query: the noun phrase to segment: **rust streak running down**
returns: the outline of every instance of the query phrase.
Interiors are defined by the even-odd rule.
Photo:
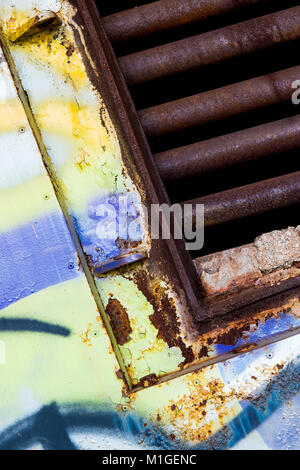
[[[178,27],[185,24],[206,19],[208,17],[220,15],[230,11],[236,10],[242,7],[264,2],[265,0],[227,0],[161,0],[128,10],[116,13],[102,18],[102,22],[109,39],[113,42],[123,41],[140,37],[157,32]]]
[[[275,104],[286,101],[291,100],[293,90],[292,86],[293,82],[300,79],[300,66],[295,67],[252,79],[171,102],[145,109],[139,112],[140,121],[147,136],[157,136],[195,126],[204,124]]]
[[[162,178],[166,181],[179,179],[225,168],[236,164],[254,160],[270,155],[285,152],[300,147],[300,115],[299,115],[263,125],[219,137],[183,147],[163,152],[155,155],[156,161]]]
[[[206,196],[183,203],[184,204],[193,204],[195,209],[195,204],[204,204],[205,208],[205,225],[210,226],[219,224],[275,209],[282,208],[293,204],[300,203],[300,171],[255,183],[218,193]],[[193,224],[195,228],[195,212],[193,215]]]
[[[125,78],[129,86],[149,81],[221,61],[255,51],[300,38],[300,6],[285,10],[206,33],[146,50],[121,57],[119,62]]]

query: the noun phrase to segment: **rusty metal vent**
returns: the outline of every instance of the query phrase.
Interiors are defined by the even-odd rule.
[[[292,85],[300,76],[298,56],[300,33],[300,8],[297,1],[227,0],[162,0],[154,3],[144,2],[98,2],[103,25],[118,57],[120,67],[129,86],[140,120],[149,142],[162,178],[165,183],[171,202],[194,200],[206,205],[206,241],[202,255],[251,242],[259,234],[297,224],[298,204],[300,200],[299,160],[295,151],[300,145],[299,131],[300,127],[299,110],[291,101]]]
[[[191,253],[195,258],[240,246],[241,259],[248,259],[254,249],[252,281],[245,289],[213,300],[205,289],[203,273],[211,271],[211,258],[192,260],[181,244],[173,241],[158,250],[169,250],[170,261],[184,287],[196,322],[201,322],[300,285],[299,261],[293,259],[275,267],[286,269],[278,282],[260,269],[253,240],[261,234],[299,224],[298,211],[300,204],[300,168],[297,154],[300,143],[299,109],[292,101],[294,81],[300,80],[299,51],[300,41],[300,1],[248,0],[161,0],[153,3],[124,1],[96,2],[100,16],[100,22],[92,2],[74,1],[88,33],[88,45],[92,50],[103,80],[103,94],[113,114],[126,148],[132,157],[146,188],[149,202],[196,202],[205,204],[205,249],[199,253]],[[289,241],[299,233],[295,230],[275,237],[284,248],[294,244]],[[266,241],[264,254],[272,251],[272,237]],[[215,259],[227,262],[227,256]]]

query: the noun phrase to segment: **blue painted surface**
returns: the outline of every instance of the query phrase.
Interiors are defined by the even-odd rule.
[[[119,194],[111,194],[93,201],[88,205],[87,214],[81,216],[80,221],[73,217],[75,225],[85,252],[90,258],[93,264],[100,264],[117,257],[127,252],[131,248],[122,247],[118,240],[124,240],[127,242],[135,241],[140,243],[143,239],[143,233],[140,221],[140,216],[138,210],[139,205],[135,199],[136,195],[128,193],[121,193]],[[122,202],[126,196],[127,202],[126,207]],[[134,228],[134,234],[129,228]]]
[[[265,386],[264,390],[258,390],[257,397],[240,403],[244,409],[224,427],[210,438],[194,447],[188,443],[183,442],[179,445],[170,439],[169,435],[160,427],[150,424],[145,429],[143,419],[134,414],[129,413],[125,417],[114,411],[104,412],[87,404],[67,405],[60,406],[55,403],[44,407],[35,414],[18,422],[0,434],[0,449],[20,449],[28,447],[32,442],[40,442],[45,449],[72,449],[77,448],[73,438],[79,431],[82,435],[92,432],[94,436],[100,435],[105,437],[110,433],[122,435],[135,447],[142,438],[148,448],[166,449],[191,448],[202,450],[222,449],[231,449],[255,430],[259,432],[268,448],[279,449],[300,448],[299,434],[300,380],[299,357]]]
[[[265,338],[269,338],[270,336],[279,334],[300,326],[300,320],[293,315],[289,314],[281,313],[277,318],[272,318],[268,319],[265,323],[260,323],[255,331],[248,334],[240,338],[235,345],[227,345],[217,344],[215,345],[217,354],[222,354],[230,352],[237,347],[241,347],[245,345],[260,342]]]
[[[60,213],[45,216],[33,222],[0,234],[0,310],[19,300],[48,287],[73,279],[81,274],[76,268],[76,252],[64,219]],[[70,269],[72,261],[74,268]]]

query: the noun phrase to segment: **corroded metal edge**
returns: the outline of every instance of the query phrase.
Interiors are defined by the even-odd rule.
[[[90,77],[94,84],[100,91],[109,108],[121,142],[123,157],[134,181],[138,181],[139,187],[145,190],[144,200],[148,205],[152,203],[169,203],[169,201],[136,111],[110,43],[102,26],[98,11],[93,1],[71,0],[70,2],[77,10],[75,21],[82,29],[86,47],[99,73],[95,72],[87,55],[83,44],[76,31],[74,33],[86,59],[86,65],[90,73]],[[172,286],[182,300],[182,289],[185,293],[185,298],[182,304],[185,317],[185,305],[192,315],[192,321],[188,321],[189,326],[198,328],[198,335],[213,328],[209,321],[216,315],[222,315],[268,296],[272,296],[284,290],[293,288],[298,285],[298,278],[289,280],[280,287],[276,286],[269,287],[260,291],[263,295],[257,295],[257,290],[247,293],[245,300],[241,301],[241,296],[212,303],[205,298],[203,289],[197,278],[190,255],[186,252],[184,244],[173,240],[169,242],[153,240],[150,256],[149,274],[155,277],[162,274],[169,280]],[[165,325],[157,325],[163,329]]]
[[[153,240],[149,261],[145,263],[138,269],[122,271],[123,277],[133,280],[155,310],[150,320],[159,332],[159,336],[171,347],[176,346],[180,348],[185,359],[177,371],[159,378],[150,375],[141,379],[142,388],[160,383],[201,368],[210,363],[222,362],[224,356],[218,350],[211,352],[215,346],[227,344],[227,331],[234,331],[233,338],[230,344],[230,356],[247,351],[248,347],[262,347],[268,339],[265,334],[256,341],[250,338],[243,342],[243,347],[237,344],[245,332],[252,329],[256,309],[260,313],[256,315],[258,322],[265,323],[274,315],[278,325],[282,326],[280,335],[269,334],[269,340],[275,342],[292,335],[298,334],[297,324],[287,328],[280,324],[279,312],[285,310],[282,303],[271,311],[269,304],[263,306],[259,304],[248,309],[233,312],[220,320],[213,319],[214,312],[210,303],[206,301],[197,280],[192,262],[183,245]],[[169,202],[155,165],[146,139],[138,119],[126,85],[119,70],[114,54],[101,26],[96,8],[92,0],[84,4],[79,0],[71,0],[71,4],[76,7],[73,33],[86,65],[90,78],[103,97],[118,131],[123,157],[130,175],[140,191],[145,204]],[[161,297],[156,290],[155,279],[165,279],[168,286],[177,297],[176,302],[168,297],[165,291]],[[229,304],[226,300],[222,314],[241,306]],[[139,384],[132,389],[138,391]],[[279,291],[274,287],[274,294]],[[195,325],[195,318],[200,321]],[[77,26],[81,29],[80,35]]]
[[[144,193],[144,201],[145,205],[170,203],[144,133],[141,126],[133,103],[109,41],[102,26],[98,11],[93,1],[71,0],[70,3],[77,11],[74,21],[81,27],[85,46],[75,29],[73,32],[85,61],[85,64],[92,82],[102,95],[110,112],[114,125],[118,131],[122,154],[130,175]],[[150,255],[151,261],[149,265],[150,274],[156,277],[163,276],[167,278],[174,289],[183,301],[183,309],[187,315],[191,314],[195,319],[195,313],[204,320],[209,317],[202,304],[202,298],[195,270],[190,255],[186,252],[184,242],[172,240],[153,240]],[[87,55],[86,48],[96,67],[97,73],[93,68],[90,59]]]
[[[199,258],[194,261],[200,281],[205,292],[205,297],[210,306],[209,310],[214,317],[258,301],[300,286],[300,272],[299,268],[300,252],[300,229],[291,227],[284,230],[271,232],[260,236],[255,239],[254,243]]]
[[[242,309],[236,310],[222,317],[216,318],[209,323],[209,328],[203,334],[201,338],[201,345],[196,339],[192,346],[195,357],[194,361],[182,366],[181,370],[166,375],[158,379],[148,378],[148,382],[133,387],[131,394],[151,386],[166,382],[189,373],[195,372],[242,355],[251,351],[257,350],[300,334],[300,288],[298,287],[259,301]]]
[[[271,345],[300,334],[300,327],[298,327],[270,336],[259,342],[253,342],[234,348],[230,351],[207,359],[200,363],[194,363],[187,368],[178,372],[172,373],[154,381],[149,378],[149,382],[142,381],[141,385],[133,387],[129,394],[133,394],[144,390],[151,386],[161,384],[180,377],[187,374],[198,372],[211,366],[225,362],[231,359],[256,350],[262,349],[267,346]]]

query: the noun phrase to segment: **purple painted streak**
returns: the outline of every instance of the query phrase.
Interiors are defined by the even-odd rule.
[[[60,213],[54,213],[12,230],[0,234],[0,310],[26,297],[51,286],[76,278],[82,274],[77,270],[76,258],[76,251],[64,219]]]

